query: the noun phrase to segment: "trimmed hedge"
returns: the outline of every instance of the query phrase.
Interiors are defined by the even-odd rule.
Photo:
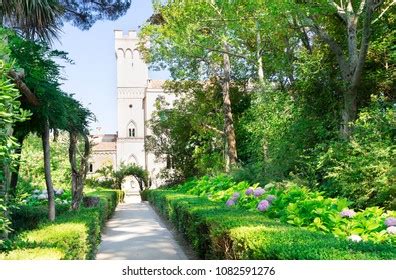
[[[64,256],[64,252],[62,250],[54,248],[35,248],[31,249],[17,249],[10,252],[7,255],[3,254],[0,255],[0,260],[60,260]]]
[[[14,232],[19,232],[25,230],[31,230],[37,228],[40,224],[44,222],[48,222],[48,206],[46,205],[29,206],[28,204],[19,206],[11,212],[11,219],[12,223],[11,227]],[[58,216],[66,212],[70,207],[70,205],[56,205],[56,212]]]
[[[339,239],[330,234],[309,231],[305,229],[287,225],[266,217],[255,211],[250,211],[226,208],[223,203],[212,202],[203,197],[178,193],[175,190],[150,190],[147,195],[150,202],[184,234],[200,258],[205,259],[324,259],[396,259],[396,248],[388,244],[376,244],[369,242],[361,242],[357,243],[346,240]]]
[[[71,211],[59,216],[54,223],[47,222],[40,225],[38,229],[23,232],[18,236],[17,249],[11,251],[7,253],[0,254],[0,259],[66,259],[70,260],[77,259],[94,259],[97,247],[100,242],[101,231],[105,222],[113,213],[118,203],[123,201],[124,192],[119,190],[99,190],[89,194],[89,196],[96,196],[100,198],[100,202],[97,207],[89,208],[82,207],[79,211]]]

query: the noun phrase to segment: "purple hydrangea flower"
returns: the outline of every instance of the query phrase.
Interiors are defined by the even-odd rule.
[[[266,199],[269,203],[272,203],[276,198],[276,196],[274,195],[268,195]]]
[[[234,200],[236,200],[240,197],[240,193],[239,192],[235,192],[232,196],[233,201]]]
[[[226,203],[226,206],[230,207],[235,205],[235,201],[232,199],[228,199]]]
[[[362,240],[362,238],[358,235],[352,235],[348,237],[348,240],[350,240],[354,242],[361,242]]]
[[[344,218],[351,218],[355,216],[356,214],[356,212],[354,210],[350,209],[344,209],[344,210],[340,212],[340,216]]]
[[[265,192],[265,190],[260,187],[259,187],[255,189],[254,192],[254,196],[257,197],[258,197],[264,194]]]
[[[385,224],[387,227],[396,226],[396,218],[394,217],[390,217],[385,220]]]
[[[261,200],[263,201],[260,201],[257,207],[258,210],[262,212],[267,210],[268,209],[270,205],[269,201],[265,200]]]
[[[396,226],[391,226],[387,228],[387,233],[392,235],[396,234]]]
[[[245,191],[245,193],[248,197],[249,196],[254,194],[254,189],[250,187]]]

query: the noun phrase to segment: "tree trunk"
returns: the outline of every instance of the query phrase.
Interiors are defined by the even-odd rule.
[[[15,164],[15,168],[12,172],[11,176],[9,192],[12,197],[14,197],[16,196],[17,186],[19,178],[20,161],[18,160]],[[22,150],[23,143],[26,136],[26,134],[24,133],[20,133],[22,134],[17,133],[18,136],[16,138],[19,146],[15,150],[15,154],[19,156],[20,157]]]
[[[348,139],[352,132],[351,122],[353,122],[357,117],[357,89],[355,88],[349,88],[344,94],[344,104],[342,110],[342,116],[341,135],[343,139]]]
[[[5,160],[1,160],[3,161],[0,161],[0,167],[2,170],[2,174],[0,173],[3,177],[3,178],[0,177],[3,180],[0,180],[0,199],[2,199],[5,206],[8,204],[8,197],[10,178],[10,168],[9,164],[10,163]],[[9,232],[5,231],[2,233],[0,233],[0,241],[8,238],[8,233]],[[3,213],[4,217],[9,220],[9,214],[7,208],[6,209]],[[8,136],[12,135],[12,129],[9,125],[6,133]]]
[[[332,51],[335,55],[341,71],[342,77],[346,83],[346,89],[344,93],[344,105],[342,109],[342,121],[340,130],[342,139],[347,139],[350,137],[352,130],[349,124],[357,118],[357,112],[358,88],[361,81],[363,69],[368,51],[370,41],[372,25],[372,17],[376,9],[382,5],[384,1],[367,0],[361,1],[359,7],[354,7],[353,2],[350,0],[341,5],[338,4],[334,1],[329,1],[337,10],[338,15],[342,20],[346,29],[347,37],[347,57],[345,57],[343,46],[338,43],[321,27],[316,24],[313,25],[315,32],[320,36],[323,41],[327,43]],[[360,35],[360,42],[358,42],[358,26]],[[358,23],[362,20],[362,24]]]
[[[226,170],[229,171],[230,167],[234,166],[237,162],[237,153],[235,132],[233,122],[233,118],[231,105],[230,92],[230,73],[231,69],[229,55],[228,56],[229,50],[228,44],[224,41],[224,47],[223,62],[224,70],[223,93],[223,100],[224,122],[224,130],[227,143],[227,152],[229,160],[229,166],[226,165]]]
[[[256,22],[256,46],[257,44],[256,50],[257,64],[258,62],[257,68],[258,66],[258,78],[260,83],[262,84],[264,83],[264,79],[263,62],[261,51],[262,50],[261,45],[262,43],[261,36],[259,28],[259,24],[260,23]]]
[[[74,210],[78,210],[80,206],[83,199],[83,191],[86,175],[88,171],[88,162],[90,151],[90,144],[87,135],[83,135],[84,139],[84,153],[81,158],[80,163],[80,167],[77,166],[77,154],[78,134],[75,130],[68,133],[70,137],[69,150],[69,159],[71,167],[72,196],[72,200],[71,207]]]
[[[48,217],[50,221],[54,221],[55,219],[56,212],[55,211],[55,202],[53,185],[51,175],[51,164],[50,159],[51,161],[50,152],[49,127],[49,123],[48,118],[45,122],[43,131],[42,135],[42,139],[44,159],[44,168],[46,185],[48,197]]]

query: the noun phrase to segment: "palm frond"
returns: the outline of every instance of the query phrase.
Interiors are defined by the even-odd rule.
[[[59,3],[59,1],[53,0],[10,0],[8,1],[3,1],[1,11],[3,14],[3,24],[4,24],[19,31],[24,37],[31,39],[40,39],[49,42],[58,37],[62,23],[61,18],[64,11],[62,7]]]

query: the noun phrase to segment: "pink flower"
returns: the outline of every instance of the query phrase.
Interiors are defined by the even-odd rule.
[[[254,194],[254,189],[250,187],[245,191],[245,193],[248,197],[249,196]]]
[[[391,226],[387,228],[387,233],[392,235],[396,234],[396,226]]]
[[[235,192],[232,196],[233,201],[234,200],[236,200],[240,197],[240,193],[239,192]]]
[[[230,207],[235,205],[235,201],[232,199],[228,199],[226,203],[226,206]]]
[[[257,207],[258,210],[262,212],[268,210],[268,209],[270,205],[269,201],[265,200],[261,200],[263,201],[260,201]]]
[[[272,203],[276,198],[276,196],[274,195],[268,195],[266,199],[269,203]]]
[[[254,191],[254,196],[257,197],[258,197],[264,194],[265,192],[265,190],[260,187],[258,189],[257,187]]]
[[[396,226],[396,218],[394,217],[388,217],[385,221],[385,225],[389,227],[392,226]]]
[[[355,211],[351,209],[344,209],[344,210],[340,212],[340,216],[344,218],[344,217],[348,218],[352,218],[353,217],[356,215]]]

